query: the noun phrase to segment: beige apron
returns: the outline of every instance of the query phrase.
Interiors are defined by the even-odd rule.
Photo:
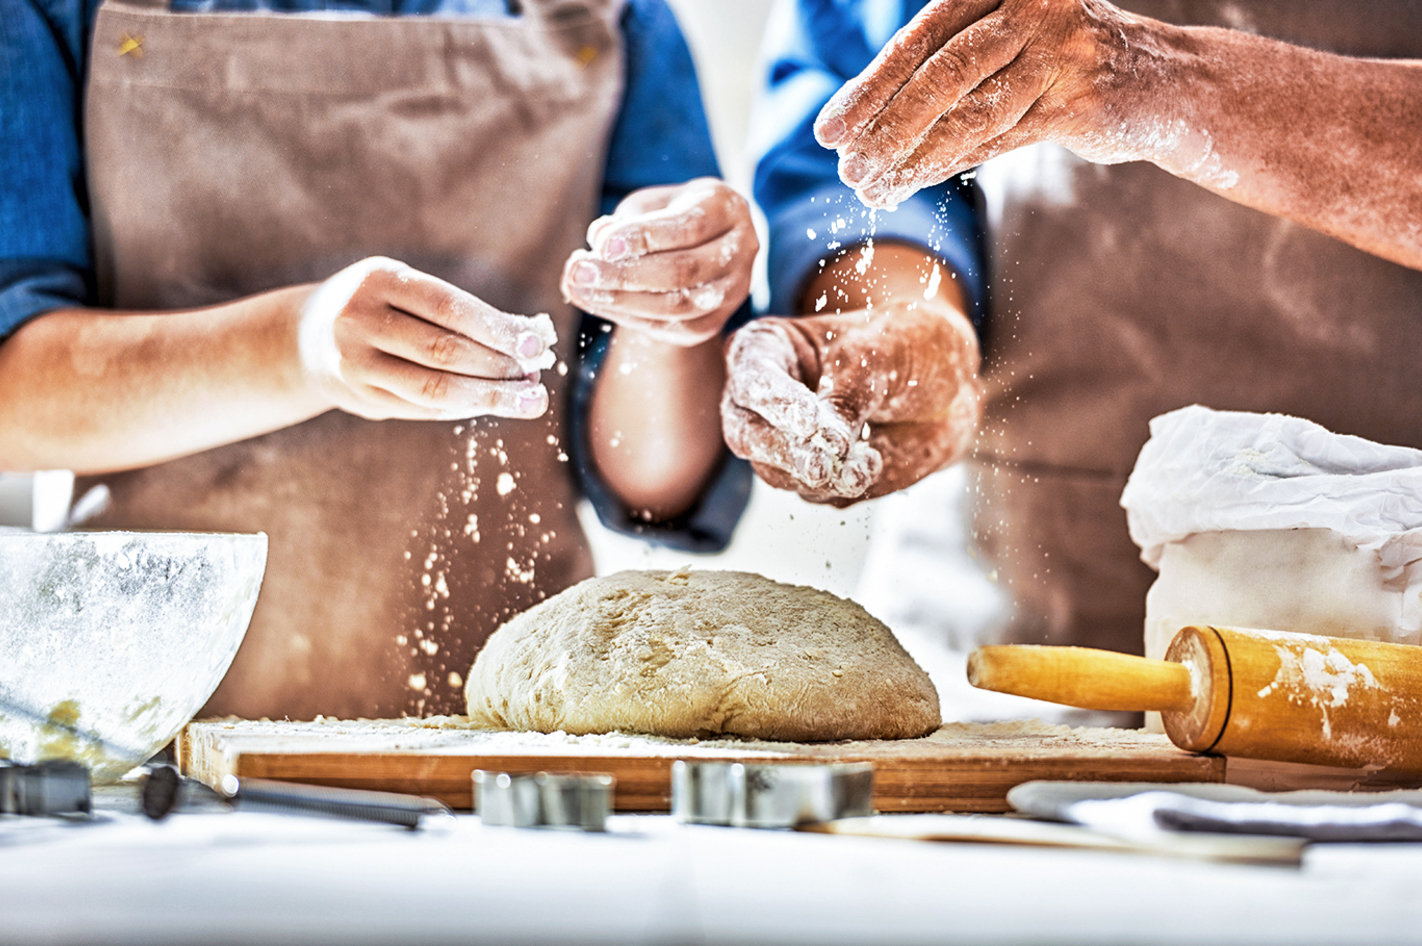
[[[1145,594],[1154,574],[1140,562],[1118,500],[1153,416],[1194,402],[1218,409],[1283,412],[1303,416],[1336,431],[1384,442],[1422,447],[1422,273],[1399,267],[1312,231],[1229,202],[1146,163],[1094,166],[1052,146],[1038,146],[989,163],[979,174],[988,201],[993,314],[984,350],[989,403],[973,469],[978,477],[974,533],[1016,604],[1008,638],[1024,642],[1091,645],[1141,652]],[[1344,54],[1390,57],[1422,55],[1422,3],[1403,0],[1198,0],[1128,0],[1123,7],[1183,25],[1226,25]]]
[[[108,2],[97,13],[86,107],[87,148],[102,302],[116,307],[170,309],[215,303],[278,286],[320,280],[366,255],[389,255],[452,282],[509,312],[553,314],[560,360],[576,358],[576,317],[558,291],[561,266],[595,212],[608,137],[623,83],[618,0],[524,0],[518,19],[171,13],[143,5]],[[92,527],[268,532],[271,542],[265,582],[247,639],[204,713],[303,718],[462,712],[461,680],[482,642],[506,617],[591,574],[591,559],[577,521],[565,415],[565,370],[544,372],[554,407],[540,421],[369,422],[335,410],[296,427],[144,470],[92,479],[108,485],[113,501]]]

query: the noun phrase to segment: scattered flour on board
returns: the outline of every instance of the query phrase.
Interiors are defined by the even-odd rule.
[[[779,742],[735,737],[677,739],[619,732],[591,735],[507,731],[482,728],[463,715],[379,720],[342,720],[320,717],[306,722],[231,719],[198,721],[202,727],[211,727],[233,736],[282,737],[286,745],[299,749],[309,743],[317,751],[414,751],[438,749],[472,755],[630,755],[644,757],[699,757],[810,754],[831,749],[841,753],[864,749],[913,752],[916,747],[935,752],[959,748],[969,756],[987,747],[1003,747],[1022,757],[1049,756],[1068,746],[1075,754],[1115,758],[1123,749],[1162,748],[1167,744],[1164,736],[1132,730],[1073,727],[1026,718],[992,723],[949,723],[920,739],[851,741],[828,743]]]

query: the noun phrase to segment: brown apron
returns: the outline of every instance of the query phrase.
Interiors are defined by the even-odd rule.
[[[171,13],[145,4],[107,2],[96,16],[86,111],[87,151],[102,302],[123,309],[172,309],[216,303],[275,287],[320,280],[366,255],[388,255],[459,285],[507,312],[553,314],[560,360],[576,358],[576,316],[559,295],[560,268],[595,213],[608,135],[622,91],[620,0],[525,0],[518,19]],[[539,421],[369,422],[336,410],[282,431],[139,471],[88,479],[107,485],[113,499],[89,527],[268,532],[271,541],[266,578],[247,639],[204,713],[252,717],[379,716],[463,711],[462,679],[483,641],[503,620],[593,572],[576,516],[565,412],[565,370],[543,372],[554,407]]]
[[[1302,227],[1234,204],[1146,163],[1094,166],[1052,146],[1040,146],[984,165],[979,174],[988,198],[993,316],[984,348],[988,405],[974,463],[978,500],[973,531],[1016,604],[1007,638],[1025,642],[1099,646],[1141,652],[1145,594],[1153,577],[1130,540],[1119,496],[1154,416],[1195,402],[1218,409],[1282,412],[1307,417],[1333,430],[1384,442],[1422,447],[1422,276]],[[1229,26],[1348,55],[1412,58],[1422,53],[1422,1],[1376,0],[1361,6],[1352,0],[1126,0],[1128,10],[1181,24]]]

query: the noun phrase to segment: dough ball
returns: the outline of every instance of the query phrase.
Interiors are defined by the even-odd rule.
[[[816,741],[921,737],[940,726],[939,698],[928,676],[905,651],[887,627],[855,603],[809,587],[783,584],[746,572],[682,571],[628,571],[587,580],[514,617],[492,635],[471,668],[466,689],[468,712],[477,724],[512,730],[588,734],[618,731],[681,738],[726,734],[765,740]]]

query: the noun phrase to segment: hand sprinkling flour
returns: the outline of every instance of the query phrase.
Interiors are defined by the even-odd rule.
[[[841,176],[869,206],[891,207],[922,187],[938,183],[993,156],[1042,140],[1060,143],[1085,158],[1104,164],[1140,160],[1185,162],[1226,188],[1234,176],[1221,166],[1208,134],[1193,133],[1181,116],[1141,110],[1164,67],[1154,45],[1142,37],[1142,19],[1096,0],[976,0],[966,3],[931,3],[882,50],[870,67],[836,94],[820,113],[815,131],[822,144],[839,149]]]
[[[896,35],[862,73],[844,85],[821,109],[814,128],[818,142],[839,152],[839,175],[870,207],[893,207],[915,192],[1026,144],[1055,143],[1090,161],[1106,164],[1143,160],[1244,205],[1301,223],[1403,265],[1422,269],[1422,231],[1416,223],[1422,197],[1422,119],[1415,105],[1422,90],[1422,67],[1414,61],[1354,58],[1296,46],[1240,30],[1180,26],[1133,14],[1102,0],[932,0]],[[1356,180],[1365,167],[1367,186],[1338,187],[1335,182]]]
[[[745,199],[720,180],[705,178],[678,185],[643,189],[627,197],[613,214],[594,221],[588,229],[589,250],[575,251],[566,263],[562,284],[566,299],[585,310],[670,345],[691,347],[713,339],[749,294],[753,260],[759,247]]]
[[[301,305],[297,333],[301,364],[308,381],[337,408],[370,419],[452,420],[484,415],[531,419],[545,413],[549,397],[537,374],[554,364],[555,331],[549,315],[521,316],[502,312],[451,284],[385,257],[371,257],[350,265],[316,287]]]

